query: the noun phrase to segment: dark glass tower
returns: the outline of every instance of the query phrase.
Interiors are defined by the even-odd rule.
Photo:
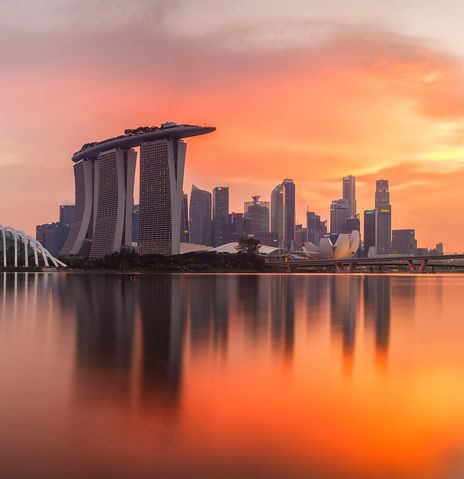
[[[365,256],[368,256],[369,248],[375,246],[376,230],[376,210],[365,210],[364,213],[364,250]]]
[[[283,188],[282,184],[278,184],[273,190],[271,194],[271,233],[277,233],[280,243],[283,237]]]
[[[376,185],[375,201],[376,219],[376,238],[375,242],[376,248],[376,254],[389,254],[391,251],[391,241],[392,237],[391,228],[392,212],[390,202],[389,185],[387,180],[377,180]]]
[[[295,185],[292,179],[284,179],[282,183],[283,193],[283,233],[284,247],[289,250],[291,250],[295,239],[295,227],[296,205],[296,196]]]
[[[188,195],[184,193],[183,196],[182,204],[181,209],[181,232],[180,241],[186,243],[190,242],[189,241],[189,222],[188,218],[189,213],[188,208]]]
[[[347,200],[350,206],[350,217],[356,217],[356,181],[355,177],[351,175],[343,178],[343,199]]]
[[[229,187],[217,187],[213,189],[213,246],[219,246],[228,243],[228,226],[229,204]]]
[[[211,193],[200,189],[193,185],[192,187],[190,199],[190,242],[196,244],[208,245],[209,246],[212,244],[211,239]]]

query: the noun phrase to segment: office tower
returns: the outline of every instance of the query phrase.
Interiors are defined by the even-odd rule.
[[[306,216],[307,241],[319,246],[320,240],[323,236],[323,235],[327,233],[326,228],[325,222],[321,222],[320,216],[315,214],[315,212],[307,211]]]
[[[375,201],[376,219],[376,239],[375,243],[376,249],[376,254],[389,254],[391,250],[391,221],[392,215],[391,211],[390,198],[387,180],[377,180],[376,185]]]
[[[210,246],[212,244],[211,237],[211,195],[208,191],[202,190],[193,185],[192,187],[190,199],[190,243]]]
[[[180,246],[181,211],[183,196],[182,188],[186,150],[186,144],[181,140],[167,138],[140,145],[140,216],[138,244],[138,253],[143,254],[179,254]]]
[[[122,245],[131,248],[132,234],[131,223],[132,219],[133,197],[133,189],[135,172],[136,154],[133,150],[125,151],[113,149],[99,154],[95,166],[95,180],[94,201],[97,206],[96,213],[93,218],[93,240],[90,247],[90,257],[99,257],[119,251]]]
[[[294,251],[302,251],[303,249],[304,244],[307,240],[307,228],[302,228],[304,227],[300,224],[295,226],[295,232]]]
[[[292,179],[284,179],[282,183],[283,195],[283,242],[286,249],[290,250],[294,241],[296,208],[296,196],[295,185]]]
[[[36,227],[36,240],[40,242],[54,257],[59,255],[68,236],[74,217],[74,213],[75,205],[60,205],[59,210],[59,221],[46,224],[38,225]]]
[[[369,249],[375,247],[376,229],[376,210],[365,210],[364,213],[364,254],[368,257]]]
[[[435,252],[436,250],[437,255],[443,255],[444,253],[444,246],[442,242],[438,242],[435,247]]]
[[[347,219],[347,232],[350,233],[353,231],[361,231],[360,226],[360,218],[358,214],[354,216]]]
[[[349,202],[350,208],[350,217],[356,217],[356,181],[355,177],[350,175],[343,178],[343,198]]]
[[[186,147],[183,138],[205,134],[214,131],[214,127],[202,127],[191,125],[178,125],[173,122],[167,122],[158,127],[141,127],[134,130],[128,129],[122,135],[99,142],[87,143],[73,155],[76,205],[74,220],[62,251],[63,255],[73,255],[99,257],[131,247],[132,239],[133,193],[135,174],[136,152],[131,148],[140,147],[140,191],[138,249],[139,253],[178,254],[180,250],[182,188]]]
[[[228,243],[227,231],[229,210],[229,187],[217,187],[213,189],[213,246],[219,246]]]
[[[181,234],[180,241],[184,243],[189,243],[189,223],[188,200],[188,195],[184,193],[183,195],[181,211]]]
[[[415,229],[404,229],[402,230],[392,230],[392,244],[391,248],[393,253],[413,256],[417,253],[417,241],[415,237]]]
[[[139,224],[140,214],[139,205],[135,205],[133,206],[132,219],[132,227],[131,225],[132,231],[132,240],[133,244],[138,242],[138,238]]]
[[[229,242],[237,242],[242,237],[247,235],[247,230],[245,225],[244,214],[242,213],[236,213],[234,212],[228,215],[228,234]]]
[[[375,209],[379,209],[390,206],[389,183],[388,180],[378,180],[376,181],[375,204]]]
[[[273,190],[271,194],[271,232],[277,234],[279,239],[283,239],[283,188],[282,184],[278,184]]]
[[[36,227],[36,240],[40,242],[53,256],[58,256],[66,240],[67,236],[69,232],[69,225],[59,222],[53,222],[53,223],[38,225]]]
[[[70,227],[73,222],[74,218],[75,210],[75,205],[60,205],[59,210],[59,222],[62,224],[67,225]]]
[[[343,199],[333,200],[330,209],[330,226],[331,234],[339,234],[348,233],[347,221],[350,216],[350,204],[347,200]]]
[[[261,233],[269,233],[269,218],[270,214],[269,209],[269,202],[259,202],[259,196],[253,196],[253,202],[245,202],[245,214],[244,216],[248,223],[248,233],[255,236],[259,236]]]

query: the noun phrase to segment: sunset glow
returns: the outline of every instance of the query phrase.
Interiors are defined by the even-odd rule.
[[[307,206],[327,219],[330,200],[340,197],[340,177],[353,173],[358,179],[358,211],[373,207],[374,180],[384,176],[390,180],[394,228],[415,228],[420,245],[430,247],[443,240],[448,251],[463,251],[464,217],[455,213],[464,207],[462,187],[464,180],[464,64],[456,46],[463,42],[462,32],[453,28],[455,18],[464,13],[460,2],[448,2],[442,28],[428,28],[437,13],[431,5],[405,8],[399,2],[355,2],[367,6],[349,18],[341,2],[330,0],[324,8],[302,0],[285,7],[278,2],[266,2],[266,9],[249,7],[245,20],[238,1],[236,6],[209,1],[181,2],[113,1],[114,12],[124,8],[124,14],[108,16],[104,5],[89,12],[81,0],[62,1],[59,8],[50,0],[44,3],[46,22],[30,15],[24,23],[11,23],[20,18],[22,1],[10,8],[2,29],[0,95],[0,212],[3,222],[33,233],[36,224],[56,219],[58,203],[75,201],[70,156],[84,143],[118,135],[126,128],[169,121],[212,124],[218,129],[211,137],[190,140],[184,191],[189,191],[192,183],[209,190],[218,185],[231,186],[231,209],[240,211],[253,193],[268,199],[272,188],[286,176],[295,179],[297,195],[297,220],[303,222]],[[383,22],[379,20],[379,10],[388,9]]]

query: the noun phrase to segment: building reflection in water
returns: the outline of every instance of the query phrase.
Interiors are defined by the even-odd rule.
[[[345,365],[352,364],[355,348],[356,334],[356,330],[359,317],[360,295],[360,289],[362,278],[358,276],[332,276],[330,284],[330,317],[331,333],[333,338],[341,337],[342,347]]]
[[[35,274],[1,274],[1,318],[18,315],[21,308],[30,307],[38,297],[52,297],[67,318],[70,312],[76,320],[75,339],[75,377],[76,399],[83,401],[99,398],[123,404],[135,400],[140,407],[148,407],[152,404],[175,411],[181,401],[182,373],[187,343],[190,360],[212,351],[215,357],[226,359],[231,335],[242,334],[252,347],[268,343],[274,356],[294,357],[296,322],[312,325],[329,317],[330,334],[336,344],[341,343],[344,365],[350,369],[353,362],[361,312],[364,316],[366,331],[373,331],[377,355],[386,358],[390,343],[392,282],[394,278],[386,276],[214,275],[162,275],[97,274],[42,275]],[[407,282],[409,305],[415,293],[412,280]],[[402,289],[397,288],[395,293],[401,302]],[[11,303],[7,315],[4,309]]]
[[[378,357],[386,357],[388,352],[390,341],[391,315],[391,290],[392,276],[368,276],[364,278],[364,286],[363,290],[365,318],[366,326],[374,330],[375,349]]]
[[[267,295],[270,299],[270,308],[272,347],[274,351],[283,351],[285,355],[288,359],[292,359],[295,339],[295,321],[296,295],[297,289],[294,283],[301,284],[294,276],[284,275],[278,276],[267,282]]]

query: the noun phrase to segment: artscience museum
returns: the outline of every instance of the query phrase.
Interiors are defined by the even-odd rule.
[[[340,234],[334,237],[329,237],[331,236],[321,238],[319,246],[316,245],[311,242],[306,242],[304,246],[304,252],[309,255],[313,259],[347,259],[353,257],[357,252],[360,246],[360,232],[356,230],[348,234]]]

